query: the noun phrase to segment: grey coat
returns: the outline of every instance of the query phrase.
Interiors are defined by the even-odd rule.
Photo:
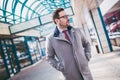
[[[57,26],[55,32],[47,38],[47,39],[46,56],[47,60],[53,67],[62,72],[65,77],[66,80],[93,80],[88,65],[88,61],[90,60],[91,54],[91,50],[90,45],[88,41],[78,28],[74,28],[70,26],[69,25],[68,30],[70,35],[72,39],[71,42],[67,41],[64,37],[65,36],[59,35],[59,29],[58,31]],[[82,74],[82,78],[81,76]]]

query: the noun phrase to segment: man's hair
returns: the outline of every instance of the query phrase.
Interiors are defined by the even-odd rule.
[[[63,8],[60,8],[56,9],[53,13],[53,20],[56,25],[55,19],[59,19],[59,12],[64,11],[64,9]]]

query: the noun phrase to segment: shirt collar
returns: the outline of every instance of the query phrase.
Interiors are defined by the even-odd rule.
[[[65,30],[67,30],[67,28],[63,29],[61,29],[58,27],[59,32],[61,33]]]
[[[54,36],[53,34],[54,37],[58,37],[60,33],[62,33],[63,30],[59,28],[60,29],[58,29],[57,25],[54,32]],[[65,29],[69,31],[68,32],[72,29],[72,26],[70,26]]]

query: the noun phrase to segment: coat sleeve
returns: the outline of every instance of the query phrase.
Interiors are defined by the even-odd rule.
[[[56,57],[55,51],[52,45],[52,41],[51,43],[50,38],[47,38],[46,43],[46,59],[50,65],[51,65],[56,69],[60,71],[63,71],[63,67],[64,68],[62,64]]]
[[[82,32],[83,31],[79,30],[81,37],[82,43],[85,53],[85,55],[88,61],[90,60],[91,56],[91,47],[89,42],[85,36]]]

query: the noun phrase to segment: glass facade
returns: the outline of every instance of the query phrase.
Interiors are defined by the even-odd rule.
[[[8,78],[8,77],[12,76],[18,72],[19,72],[19,66],[17,60],[18,62],[14,49],[15,51],[14,46],[12,42],[12,39],[10,38],[8,39],[0,39],[0,53],[1,67],[3,69],[0,69],[1,70],[4,72],[4,78]]]
[[[40,43],[38,41],[35,37],[30,37],[26,39],[29,39],[27,42],[28,43],[28,46],[30,51],[30,54],[32,58],[33,63],[37,62],[38,60],[40,60],[42,56],[41,57],[40,48],[39,45]],[[29,38],[31,38],[30,40]]]
[[[17,55],[20,65],[21,69],[22,68],[31,64],[28,51],[26,47],[25,41],[24,37],[21,37],[13,39],[16,49]]]

